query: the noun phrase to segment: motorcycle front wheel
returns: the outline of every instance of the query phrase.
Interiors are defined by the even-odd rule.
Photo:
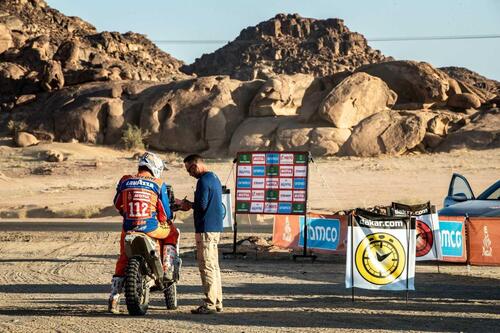
[[[149,295],[150,291],[147,285],[146,277],[144,273],[143,265],[143,257],[137,256],[128,259],[127,272],[125,286],[125,295],[127,308],[130,315],[145,315],[148,309],[149,301]]]

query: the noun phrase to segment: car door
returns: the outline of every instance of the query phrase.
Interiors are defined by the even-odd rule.
[[[449,187],[448,194],[444,201],[444,208],[457,203],[475,199],[473,192],[469,183],[465,177],[459,174],[454,173],[451,179]]]

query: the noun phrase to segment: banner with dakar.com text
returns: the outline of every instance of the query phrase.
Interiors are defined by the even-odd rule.
[[[392,204],[392,208],[394,216],[416,217],[416,260],[419,261],[442,260],[438,214],[435,211],[435,207],[431,206],[430,202],[414,205],[410,205],[394,202]]]
[[[415,262],[415,219],[403,217],[385,217],[381,219],[373,219],[357,215],[352,217],[352,226],[348,228],[345,284],[347,289],[355,287],[364,289],[385,290],[414,290]]]
[[[339,215],[326,215],[310,213],[307,219],[308,226],[307,241],[307,248],[313,250],[318,253],[336,253],[341,254],[345,253],[347,226],[347,217]],[[304,217],[291,215],[277,215],[274,217],[273,238],[273,244],[277,247],[299,249],[304,247]]]

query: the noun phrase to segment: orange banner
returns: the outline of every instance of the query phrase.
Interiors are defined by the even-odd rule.
[[[347,224],[347,216],[339,215],[331,215],[312,213],[308,213],[308,237],[307,248],[319,253],[334,253],[345,254],[346,250]],[[274,220],[273,235],[273,245],[284,248],[301,249],[303,242],[303,216],[281,215],[276,215]]]
[[[468,243],[469,263],[473,265],[500,265],[500,218],[471,218],[468,219]]]

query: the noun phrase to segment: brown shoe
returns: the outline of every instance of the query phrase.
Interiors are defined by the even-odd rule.
[[[210,309],[205,306],[201,306],[197,308],[192,310],[191,311],[192,314],[215,314],[217,311],[214,309]]]

